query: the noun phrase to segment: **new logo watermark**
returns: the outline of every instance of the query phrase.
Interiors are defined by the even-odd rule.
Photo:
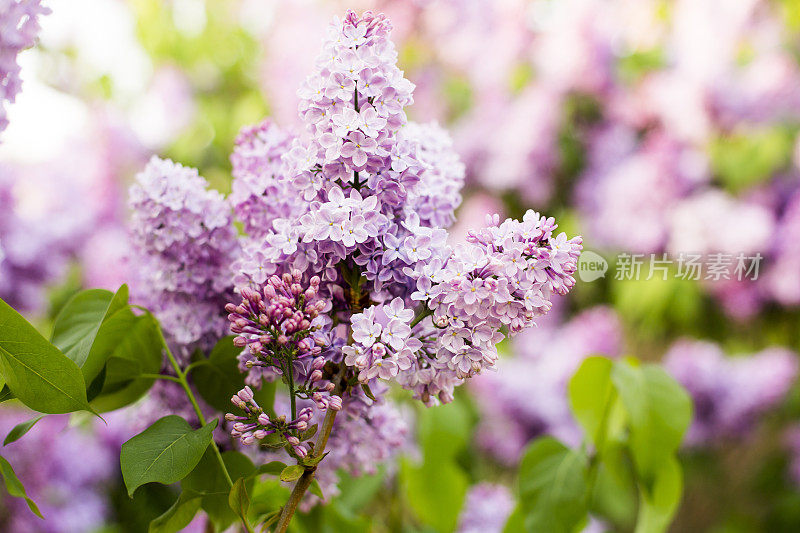
[[[665,253],[638,254],[620,253],[614,260],[614,280],[649,280],[657,277],[666,281],[669,276],[685,280],[723,281],[728,280],[750,280],[754,281],[758,279],[763,255],[758,252],[752,254],[712,253],[706,254],[679,252],[674,258]],[[577,275],[582,282],[591,282],[604,277],[609,269],[609,262],[599,254],[586,249],[579,258]]]
[[[594,281],[605,276],[608,269],[608,263],[603,257],[596,253],[588,250],[582,252],[578,262],[578,275],[581,281],[586,282]]]

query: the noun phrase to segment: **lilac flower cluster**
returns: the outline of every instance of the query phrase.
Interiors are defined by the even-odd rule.
[[[719,439],[743,434],[753,427],[759,416],[778,404],[784,397],[796,379],[798,371],[796,355],[788,350],[777,348],[769,348],[747,357],[727,357],[719,346],[710,342],[682,340],[675,343],[666,355],[664,362],[666,369],[689,391],[694,403],[694,419],[687,436],[687,442],[691,445],[700,445],[715,442]]]
[[[270,435],[276,434],[288,443],[297,457],[302,458],[308,454],[308,450],[299,437],[308,427],[314,412],[312,408],[308,407],[301,409],[293,420],[287,421],[285,416],[281,416],[271,419],[255,401],[253,391],[247,386],[231,398],[233,405],[245,412],[246,416],[239,416],[229,413],[225,417],[227,421],[234,422],[231,432],[231,436],[239,439],[244,445],[250,445],[260,442]]]
[[[515,504],[514,498],[511,492],[506,486],[484,482],[472,486],[467,494],[459,519],[457,533],[499,533],[503,531],[505,524],[513,509]]]
[[[40,29],[39,22],[39,17],[49,14],[51,10],[41,4],[41,0],[0,0],[0,132],[4,131],[8,124],[5,107],[6,103],[13,103],[21,88],[20,69],[17,59],[19,52],[34,45],[36,37]]]
[[[240,305],[227,304],[228,318],[231,323],[231,331],[237,335],[234,345],[249,348],[239,356],[244,370],[251,370],[248,379],[260,384],[262,378],[273,378],[277,375],[285,376],[291,389],[292,396],[313,401],[320,410],[341,408],[341,397],[329,394],[335,386],[323,373],[326,360],[322,353],[326,343],[325,337],[316,333],[327,327],[330,319],[322,313],[330,304],[317,296],[320,286],[320,278],[315,276],[304,286],[301,272],[295,269],[291,274],[287,273],[280,277],[273,275],[260,293],[246,287],[241,290],[243,299]]]
[[[397,205],[406,197],[406,188],[414,185],[419,179],[410,143],[398,142],[397,133],[407,120],[403,108],[413,102],[412,93],[414,87],[397,67],[397,54],[388,36],[392,26],[385,17],[367,12],[361,18],[351,11],[330,26],[328,38],[318,59],[315,72],[308,77],[297,94],[301,97],[299,112],[313,138],[309,146],[296,140],[289,155],[290,164],[302,181],[306,200],[312,200],[327,180],[349,182],[354,172],[367,173],[354,179],[354,183],[365,182],[381,196],[381,201]]]
[[[416,289],[410,296],[411,300],[423,302],[432,313],[432,318],[420,323],[420,332],[416,346],[418,353],[410,372],[400,376],[400,383],[416,392],[417,396],[427,401],[433,394],[444,401],[451,398],[452,386],[489,368],[493,368],[498,358],[496,346],[503,337],[500,328],[507,328],[512,335],[534,324],[534,318],[548,312],[552,306],[550,299],[553,294],[566,294],[575,283],[573,276],[581,248],[580,236],[569,240],[564,233],[554,237],[555,221],[528,210],[522,221],[507,220],[500,224],[498,216],[490,217],[486,228],[469,233],[466,244],[444,260],[439,257],[417,263],[416,270],[405,269],[416,281]]]
[[[270,232],[253,231],[237,265],[236,285],[245,298],[260,293],[273,275],[301,272],[304,280],[316,279],[315,295],[327,302],[313,338],[329,352],[323,359],[350,367],[358,381],[369,385],[377,378],[396,381],[428,404],[452,400],[454,387],[485,368],[492,368],[497,358],[495,344],[503,338],[500,329],[507,328],[513,333],[534,324],[533,319],[549,311],[553,294],[564,294],[571,289],[582,240],[554,234],[555,221],[529,211],[521,222],[492,219],[490,228],[471,234],[467,245],[454,252],[447,244],[446,226],[453,222],[465,171],[444,131],[436,125],[408,125],[403,107],[411,102],[413,86],[396,66],[397,55],[388,37],[389,23],[383,16],[367,13],[360,17],[351,12],[334,22],[314,72],[300,90],[300,115],[310,136],[294,138],[281,166],[265,163],[265,154],[284,149],[285,135],[259,135],[257,174],[285,192],[292,205],[275,208],[284,216],[272,219]],[[249,329],[241,344],[254,343],[260,327],[253,301],[230,320]],[[248,383],[255,386],[263,376],[260,366],[251,362]],[[250,154],[249,136],[242,135],[239,151]],[[303,384],[311,371],[303,367],[293,379]],[[247,226],[247,212],[238,214]]]
[[[359,370],[358,380],[365,383],[377,377],[386,380],[396,377],[399,370],[408,370],[411,366],[415,351],[421,347],[421,341],[411,337],[412,330],[409,324],[414,317],[414,311],[405,308],[402,298],[396,298],[389,303],[369,308],[351,318],[353,344],[343,347],[344,363]]]
[[[427,166],[428,170],[422,173],[420,181],[410,192],[407,200],[406,211],[415,213],[419,216],[421,224],[432,227],[449,227],[455,220],[455,210],[461,203],[462,199],[460,191],[464,183],[465,168],[453,148],[453,143],[447,132],[436,123],[420,124],[410,122],[400,132],[400,138],[409,140],[418,146],[417,155],[421,163]]]
[[[238,242],[227,203],[220,193],[207,189],[208,183],[194,170],[169,161],[153,157],[143,172],[139,173],[129,193],[129,203],[133,213],[131,223],[133,258],[139,277],[132,286],[133,298],[154,312],[173,341],[181,346],[198,342],[205,344],[219,338],[225,329],[225,320],[220,311],[228,298],[231,287],[230,266],[238,251]]]
[[[262,236],[270,230],[275,219],[287,217],[291,215],[296,204],[291,197],[289,188],[284,180],[286,170],[281,156],[290,149],[292,137],[268,119],[256,126],[243,128],[236,140],[234,151],[231,157],[233,173],[232,191],[228,199],[234,210],[237,218],[243,223],[244,230],[253,237]]]

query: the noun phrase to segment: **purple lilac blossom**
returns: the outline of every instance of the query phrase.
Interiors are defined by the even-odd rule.
[[[422,175],[419,183],[410,192],[406,210],[416,212],[422,224],[427,226],[447,228],[455,221],[455,210],[461,203],[462,198],[460,192],[464,182],[465,168],[453,148],[453,143],[448,133],[436,123],[420,124],[410,122],[401,131],[400,137],[417,143],[419,160],[429,168]]]
[[[7,127],[8,123],[6,107],[6,103],[13,103],[17,94],[21,91],[20,67],[17,61],[17,56],[22,50],[33,46],[40,28],[39,23],[39,17],[51,13],[50,9],[42,5],[40,0],[0,0],[0,133]]]
[[[515,505],[515,500],[510,490],[506,486],[484,482],[471,486],[467,495],[459,519],[457,533],[501,533]]]
[[[284,159],[287,196],[295,201],[291,216],[274,219],[270,233],[250,240],[236,266],[238,290],[261,289],[272,275],[296,269],[318,277],[319,294],[333,315],[352,306],[353,271],[374,303],[352,316],[353,340],[344,350],[345,362],[357,370],[359,379],[366,383],[376,378],[397,380],[427,404],[452,400],[453,387],[485,368],[491,368],[497,356],[494,344],[502,338],[499,329],[506,325],[514,332],[533,324],[533,318],[549,311],[552,294],[565,294],[572,286],[581,240],[553,234],[555,222],[530,211],[521,222],[492,219],[489,227],[468,237],[469,245],[454,252],[446,245],[447,233],[440,225],[449,225],[460,198],[458,191],[463,179],[463,167],[452,152],[442,129],[408,124],[403,107],[411,102],[413,86],[396,67],[397,54],[388,36],[390,25],[384,16],[367,13],[361,18],[351,12],[333,23],[314,72],[300,88],[300,113],[310,138],[295,138]],[[341,334],[320,323],[322,335],[341,340]],[[249,382],[255,386],[261,369],[252,369]],[[490,297],[492,305],[477,304]]]
[[[798,372],[796,355],[788,350],[780,348],[769,348],[747,357],[728,357],[718,345],[704,341],[681,340],[674,344],[665,356],[664,363],[667,370],[688,390],[694,401],[694,419],[687,435],[687,444],[693,446],[717,442],[720,438],[733,437],[746,433],[756,422],[758,417],[766,413],[780,402],[794,382]]]
[[[130,190],[130,206],[133,212],[131,227],[133,250],[131,261],[135,266],[139,278],[132,285],[133,298],[156,315],[173,342],[183,346],[195,343],[207,344],[221,337],[227,326],[221,310],[230,296],[230,266],[238,251],[237,239],[228,206],[221,194],[208,188],[207,182],[193,169],[153,157]]]
[[[552,435],[572,445],[580,444],[581,433],[571,414],[567,398],[567,383],[584,359],[592,355],[618,356],[622,349],[622,328],[616,315],[609,307],[595,307],[581,313],[565,324],[555,324],[525,331],[514,339],[513,346],[516,357],[500,359],[497,372],[482,375],[472,381],[470,387],[482,414],[477,431],[477,443],[499,461],[510,466],[516,464],[527,443],[543,434]]]
[[[50,415],[39,421],[22,439],[4,447],[3,455],[11,464],[19,478],[24,481],[27,494],[36,502],[45,520],[40,519],[31,512],[23,499],[3,496],[2,500],[3,512],[0,518],[0,529],[13,533],[23,533],[34,531],[45,533],[82,533],[99,529],[110,516],[110,510],[106,499],[109,486],[115,482],[118,470],[118,451],[98,437],[92,423],[82,426],[72,426],[66,415]],[[0,433],[7,434],[15,425],[34,417],[33,413],[4,406],[0,409]]]
[[[228,198],[235,212],[237,219],[243,223],[244,229],[251,237],[261,237],[271,229],[274,219],[290,217],[296,204],[291,197],[291,192],[284,178],[286,171],[282,157],[292,143],[292,137],[268,119],[258,125],[243,128],[236,140],[236,144],[231,158],[233,173],[232,191]]]

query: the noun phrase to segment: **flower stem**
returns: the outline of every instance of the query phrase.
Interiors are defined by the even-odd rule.
[[[313,482],[317,465],[306,466],[303,473],[296,483],[286,503],[282,509],[276,526],[275,533],[285,533],[288,529],[291,520],[302,498]],[[324,452],[334,424],[338,410],[327,409],[321,430],[314,448],[314,457],[320,457]],[[332,394],[340,396],[343,392],[345,382],[344,377],[347,367],[342,363],[339,371],[335,379],[335,388]]]
[[[180,379],[174,376],[167,375],[161,374],[148,374],[139,374],[137,378],[148,379],[158,379],[170,381],[177,383],[180,383]]]
[[[411,329],[415,326],[425,318],[433,313],[427,306],[423,304],[417,312],[410,325]]]
[[[193,393],[187,381],[186,374],[177,361],[171,351],[159,324],[158,330],[161,341],[171,365],[177,375],[177,380],[183,388],[196,414],[201,425],[205,426],[207,422]],[[216,443],[212,438],[210,444],[229,487],[233,488],[233,482],[225,464],[220,451]],[[247,533],[253,532],[245,516],[241,516],[242,524]]]

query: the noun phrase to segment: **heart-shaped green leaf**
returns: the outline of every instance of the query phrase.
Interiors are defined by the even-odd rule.
[[[105,322],[116,313],[126,308],[128,301],[128,289],[126,285],[122,285],[115,295],[108,290],[92,289],[83,291],[74,296],[62,309],[55,321],[51,342],[80,367],[87,383],[91,382],[100,372],[105,364],[105,353],[92,348],[98,334]]]
[[[120,459],[123,478],[130,497],[140,485],[151,482],[170,484],[181,480],[191,472],[201,459],[212,438],[212,433],[218,421],[214,420],[198,430],[193,430],[181,416],[170,415],[160,419],[144,431],[123,444]]]
[[[34,327],[4,301],[0,298],[0,372],[11,392],[28,407],[39,412],[50,414],[60,414],[83,410],[91,411],[86,394],[86,384],[80,369],[77,365],[43,337]]]

